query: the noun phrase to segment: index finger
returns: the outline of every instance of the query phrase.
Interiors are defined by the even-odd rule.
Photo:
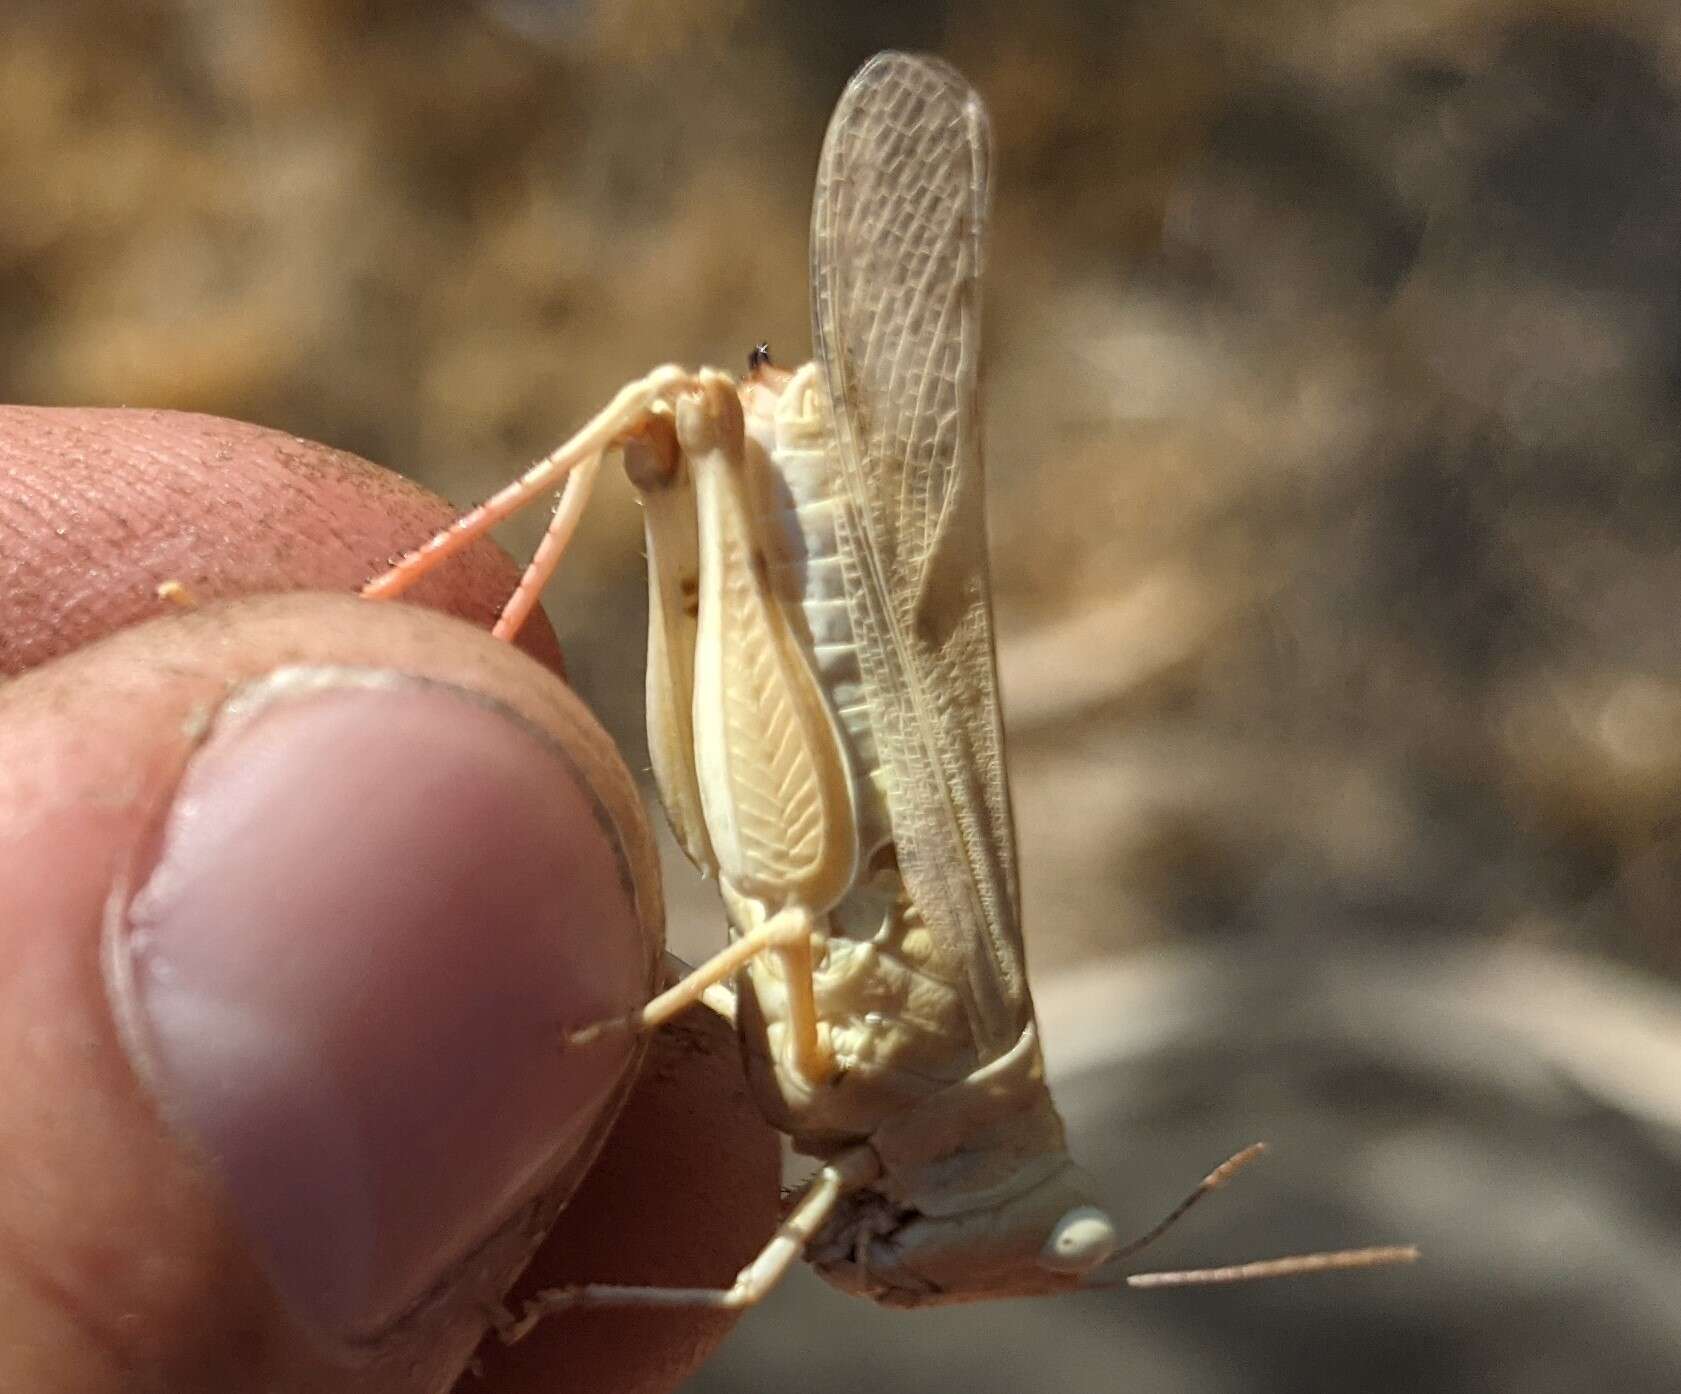
[[[156,587],[175,580],[200,601],[304,589],[354,592],[393,557],[445,525],[454,514],[446,502],[399,476],[352,455],[303,438],[224,418],[166,411],[0,406],[0,535],[4,536],[5,587],[0,588],[0,677],[17,673],[127,625],[166,613]],[[446,611],[488,629],[518,578],[511,562],[493,543],[482,540],[409,593],[411,602]],[[531,624],[518,645],[559,672],[560,650],[546,621]]]

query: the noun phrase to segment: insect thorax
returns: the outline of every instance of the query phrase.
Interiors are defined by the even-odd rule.
[[[1036,1027],[1030,1022],[1014,1049],[958,1083],[881,1122],[868,1141],[884,1167],[878,1182],[849,1196],[808,1255],[821,1273],[835,1285],[893,1305],[917,1305],[1075,1289],[1084,1275],[1107,1259],[1116,1244],[1113,1224],[1092,1202],[1093,1184],[1067,1155],[1062,1124],[1046,1088]]]

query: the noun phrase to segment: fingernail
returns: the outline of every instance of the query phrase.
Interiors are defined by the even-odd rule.
[[[358,670],[283,670],[243,691],[219,713],[185,771],[163,823],[154,859],[113,939],[114,992],[130,1044],[164,1111],[210,1160],[280,1295],[308,1323],[350,1336],[386,1328],[536,1192],[592,1135],[628,1059],[623,1046],[562,1051],[560,1031],[630,1009],[644,997],[647,954],[616,844],[583,780],[547,739],[483,699],[442,685]]]

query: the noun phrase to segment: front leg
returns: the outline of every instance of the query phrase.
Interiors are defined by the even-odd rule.
[[[592,1307],[674,1307],[736,1309],[750,1307],[763,1299],[789,1271],[833,1214],[839,1201],[847,1194],[869,1185],[881,1175],[880,1159],[866,1144],[841,1155],[818,1171],[801,1198],[759,1254],[741,1270],[729,1288],[672,1288],[611,1284],[590,1284],[542,1291],[525,1304],[521,1317],[498,1323],[499,1335],[507,1345],[518,1341],[550,1312]]]
[[[542,566],[551,574],[583,508],[594,467],[608,450],[637,432],[656,402],[668,400],[697,384],[694,374],[669,364],[624,387],[608,405],[579,432],[484,503],[472,509],[363,587],[362,596],[372,599],[395,599],[437,566],[540,497],[575,471],[586,470],[586,477],[578,483],[568,478],[556,524],[550,530],[557,535],[541,554]],[[498,622],[498,636],[510,640],[534,602],[536,586],[523,584],[516,594],[523,609],[515,613],[511,623]]]

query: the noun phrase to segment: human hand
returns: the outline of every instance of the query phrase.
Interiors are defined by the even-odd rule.
[[[699,1011],[662,1035],[599,1159],[589,1165],[625,1069],[619,1047],[558,1051],[559,1028],[631,1006],[645,989],[659,901],[657,868],[631,780],[600,727],[544,666],[483,632],[516,577],[494,548],[477,547],[427,581],[416,598],[472,621],[354,598],[370,571],[449,520],[446,505],[353,457],[240,423],[154,412],[67,412],[12,408],[0,410],[0,672],[24,674],[0,687],[0,1130],[0,1387],[40,1391],[428,1391],[450,1389],[484,1330],[483,1309],[522,1265],[579,1171],[589,1172],[527,1274],[526,1285],[595,1279],[690,1285],[727,1282],[776,1221],[777,1143],[746,1103],[727,1029]],[[554,1317],[512,1351],[486,1342],[481,1392],[670,1390],[728,1328],[719,1314],[645,1311]],[[304,589],[173,612],[154,595],[163,579],[180,579],[202,601]],[[523,647],[553,666],[553,636],[536,627]]]

